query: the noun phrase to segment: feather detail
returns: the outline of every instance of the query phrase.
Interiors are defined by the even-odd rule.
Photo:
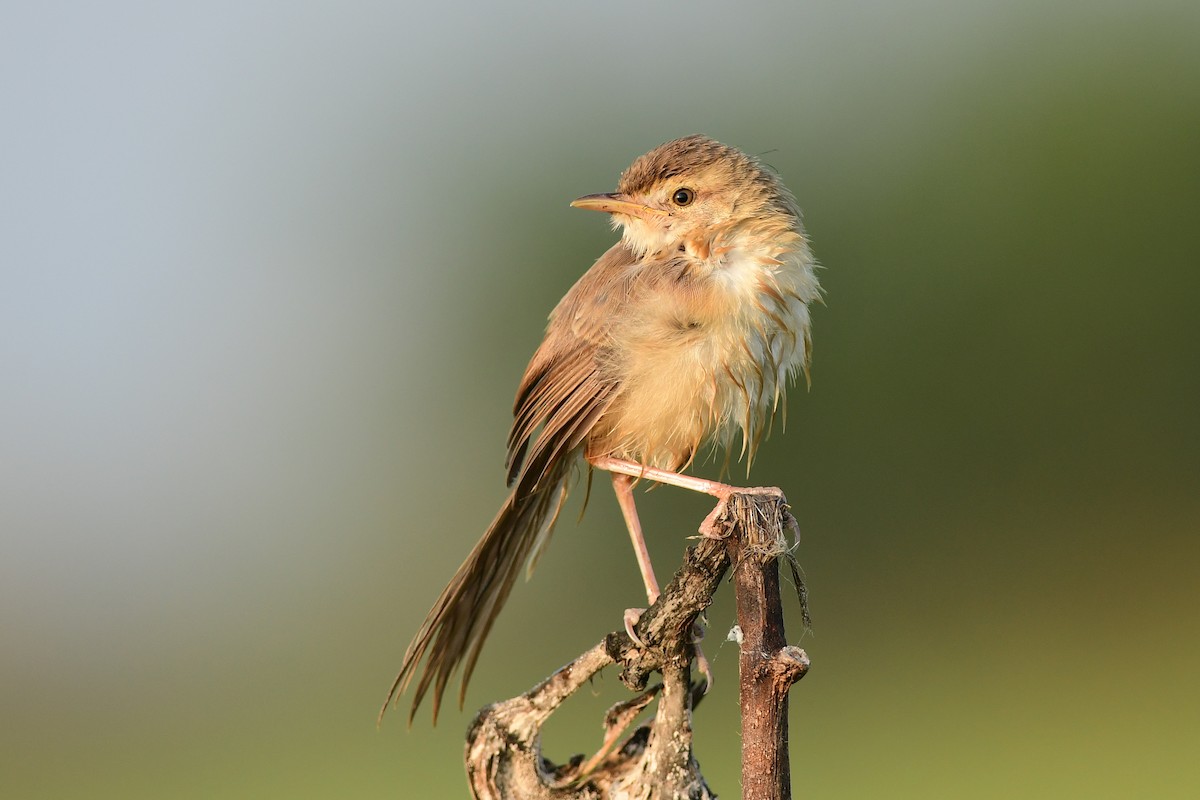
[[[795,201],[773,172],[739,151],[700,135],[667,143],[636,160],[621,177],[616,195],[590,195],[575,204],[608,211],[623,237],[582,276],[551,313],[544,340],[529,363],[516,394],[505,463],[510,494],[485,533],[435,603],[408,649],[385,706],[415,682],[412,715],[423,698],[431,692],[435,721],[444,691],[455,670],[461,670],[460,705],[485,641],[523,566],[528,576],[549,541],[562,512],[579,457],[609,456],[675,472],[689,465],[706,443],[725,449],[725,472],[740,434],[739,456],[749,468],[777,413],[786,424],[786,386],[800,371],[808,381],[811,353],[808,305],[822,296]]]

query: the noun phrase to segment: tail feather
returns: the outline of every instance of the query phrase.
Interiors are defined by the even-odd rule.
[[[547,540],[562,504],[572,459],[561,458],[553,460],[546,475],[530,487],[522,479],[506,500],[483,536],[457,571],[428,614],[421,628],[407,649],[401,669],[380,712],[380,718],[417,678],[409,719],[411,723],[423,698],[432,689],[433,718],[436,723],[444,691],[453,672],[461,665],[462,673],[459,703],[461,708],[467,686],[485,641],[520,572]],[[418,680],[418,665],[425,663]]]

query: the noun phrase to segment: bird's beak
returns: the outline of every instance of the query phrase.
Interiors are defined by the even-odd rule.
[[[604,193],[583,196],[573,201],[570,205],[576,208],[628,215],[649,221],[658,218],[669,216],[668,212],[635,202],[618,193]]]

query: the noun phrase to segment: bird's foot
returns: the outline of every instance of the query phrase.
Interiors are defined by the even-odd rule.
[[[629,608],[624,611],[623,618],[624,630],[637,647],[645,649],[646,645],[636,633],[635,627],[646,610],[645,608]]]
[[[692,623],[691,632],[691,640],[698,669],[705,681],[704,693],[707,694],[713,685],[714,679],[710,664],[700,646],[706,632],[705,623],[698,619]],[[636,633],[636,626],[647,609],[643,608],[627,608],[623,615],[623,625],[626,633],[637,647],[645,649],[647,645]]]
[[[726,515],[729,498],[735,494],[744,494],[768,496],[783,499],[784,495],[781,489],[777,487],[738,487],[726,485],[721,485],[709,493],[718,498],[717,504],[702,522],[699,528],[699,532],[703,538],[722,540],[727,537],[731,526],[731,521],[722,518]]]
[[[704,694],[707,694],[712,688],[714,681],[713,674],[708,660],[702,650],[700,644],[705,634],[705,628],[698,618],[692,625],[692,643],[694,647],[694,652],[698,670],[703,676],[705,681]]]
[[[717,504],[701,523],[698,530],[703,538],[718,540],[722,540],[727,537],[730,526],[727,520],[721,519],[725,516],[729,494],[719,498]]]

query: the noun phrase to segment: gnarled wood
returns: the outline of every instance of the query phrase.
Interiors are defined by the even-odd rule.
[[[693,627],[698,615],[708,607],[731,563],[735,563],[739,620],[743,635],[742,670],[744,798],[788,797],[786,689],[807,670],[807,657],[796,648],[784,647],[776,561],[789,517],[781,493],[756,491],[732,496],[721,519],[730,531],[725,539],[704,538],[686,550],[684,564],[634,629],[644,646],[637,645],[624,631],[611,632],[605,639],[524,694],[483,708],[468,730],[465,756],[470,787],[477,800],[593,800],[616,797],[649,800],[702,800],[715,797],[706,784],[692,750],[692,711],[701,694],[691,683],[690,663],[695,653]],[[565,765],[552,765],[541,753],[541,728],[562,702],[604,667],[617,663],[622,681],[636,696],[611,708],[606,716],[604,744],[592,758],[577,756]],[[626,736],[625,729],[656,698],[658,702],[653,718]],[[767,784],[782,788],[782,793],[752,794]],[[663,677],[661,683],[648,685],[655,671]],[[763,774],[748,776],[747,762]]]

